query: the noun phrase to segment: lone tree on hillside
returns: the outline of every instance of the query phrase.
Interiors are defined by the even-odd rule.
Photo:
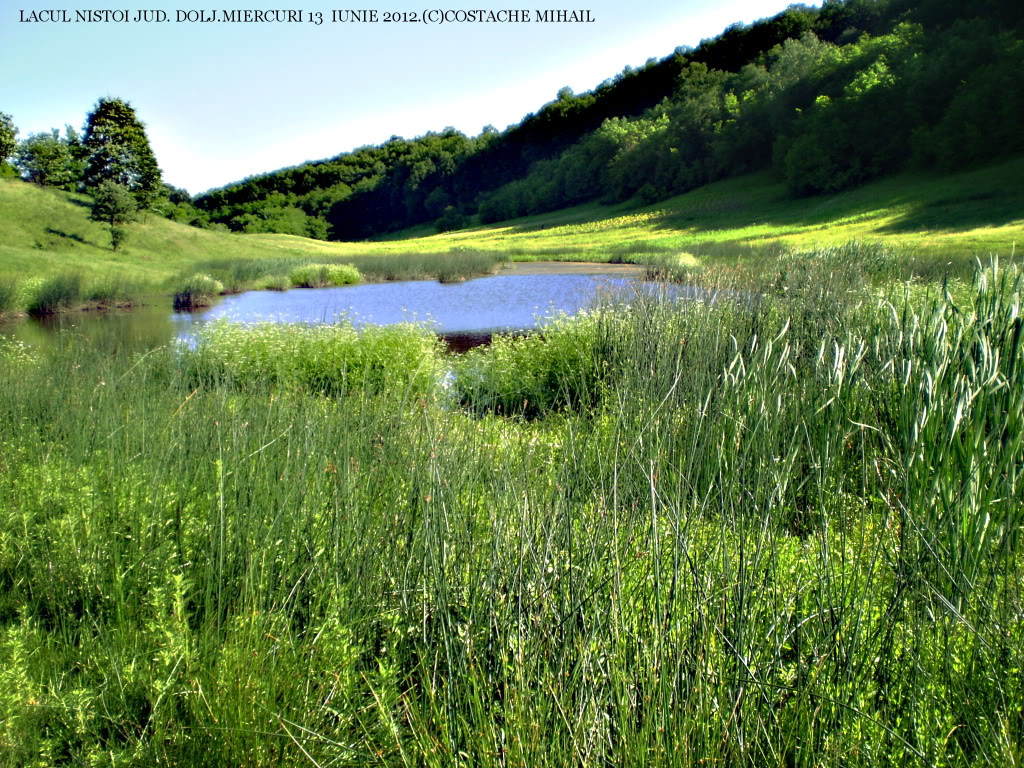
[[[1,167],[14,152],[17,144],[16,138],[18,130],[14,125],[12,116],[6,113],[0,112],[0,165]]]
[[[124,185],[106,179],[98,185],[94,192],[94,201],[90,218],[95,221],[103,222],[109,225],[111,234],[112,249],[117,252],[127,236],[127,230],[124,225],[133,220],[137,209],[136,199]]]
[[[87,119],[83,144],[87,153],[84,181],[87,187],[97,190],[104,181],[120,185],[133,195],[138,208],[147,209],[161,190],[161,174],[143,127],[129,103],[119,99],[103,99],[99,100]]]

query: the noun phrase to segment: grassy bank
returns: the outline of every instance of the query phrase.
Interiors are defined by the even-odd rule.
[[[503,340],[455,361],[419,326],[360,334],[349,328],[215,327],[195,346],[131,356],[68,342],[44,353],[0,342],[0,689],[0,759],[11,765],[377,765],[382,766],[1015,765],[1024,749],[1024,563],[1021,558],[1024,377],[1020,273],[987,269],[955,300],[938,287],[874,287],[866,263],[804,258],[802,272],[773,269],[756,294],[734,269],[702,272],[718,299],[674,304],[652,299],[556,322],[541,336]]]
[[[213,276],[223,283],[224,291],[232,293],[255,289],[287,290],[293,287],[318,287],[356,283],[405,280],[438,280],[442,282],[454,282],[491,273],[499,268],[503,260],[499,253],[463,250],[426,254],[413,252],[345,255],[320,254],[315,260],[297,257],[214,259],[198,263],[197,268]]]

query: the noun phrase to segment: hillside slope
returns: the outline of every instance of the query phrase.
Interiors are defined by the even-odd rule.
[[[789,199],[782,184],[762,173],[715,183],[649,207],[586,205],[546,214],[439,235],[420,227],[375,242],[333,243],[286,235],[245,235],[198,229],[153,216],[131,225],[127,245],[117,254],[110,249],[107,228],[88,219],[88,198],[9,180],[0,181],[0,275],[26,277],[76,271],[88,276],[120,274],[161,289],[174,277],[212,259],[292,258],[318,260],[397,252],[436,253],[460,249],[495,251],[517,260],[629,260],[631,254],[651,250],[699,251],[709,244],[743,245],[777,243],[796,248],[858,240],[878,240],[960,260],[996,253],[1007,256],[1024,240],[1024,158],[966,173],[941,176],[895,176],[843,193],[800,200]]]
[[[289,243],[196,228],[176,223],[152,214],[129,226],[129,239],[118,253],[111,251],[108,228],[89,219],[89,197],[48,189],[15,180],[0,180],[0,274],[24,277],[74,271],[87,275],[124,274],[155,286],[209,258],[312,255],[326,244],[301,238]]]
[[[877,241],[963,260],[995,254],[1008,255],[1024,241],[1024,158],[1017,159],[968,172],[944,175],[902,175],[886,178],[845,192],[802,199],[791,199],[782,183],[763,173],[717,182],[648,207],[584,205],[551,213],[439,235],[432,234],[426,227],[403,232],[379,242],[376,247],[387,251],[411,248],[421,252],[463,247],[507,252],[516,260],[545,258],[602,260],[645,250],[698,250],[710,244],[752,245],[774,243],[797,249],[861,240]]]

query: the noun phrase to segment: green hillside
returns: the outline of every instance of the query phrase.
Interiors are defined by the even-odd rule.
[[[210,257],[299,256],[322,247],[322,243],[302,240],[289,244],[191,227],[152,215],[131,225],[128,242],[116,253],[111,250],[107,226],[89,220],[89,197],[40,187],[16,180],[0,180],[0,275],[27,277],[77,271],[89,276],[125,275],[158,288],[172,277]]]
[[[414,237],[416,251],[441,250],[461,246],[509,251],[516,260],[541,258],[602,260],[617,254],[628,256],[629,250],[694,250],[711,243],[752,244],[776,243],[799,249],[858,240],[874,240],[964,259],[996,253],[1007,254],[1024,239],[1024,187],[1019,183],[1024,170],[1024,157],[974,171],[945,175],[900,175],[877,181],[846,192],[805,199],[791,199],[783,185],[764,173],[713,183],[660,203],[644,207],[588,205],[440,235],[431,235],[428,227],[403,232],[382,242],[379,248],[398,249],[407,248]]]
[[[364,262],[375,255],[436,254],[467,250],[489,252],[514,260],[642,260],[649,253],[680,251],[718,260],[744,249],[728,247],[774,244],[797,250],[860,239],[913,249],[918,255],[961,264],[993,254],[1009,256],[1024,239],[1024,190],[1018,181],[1024,173],[1024,158],[969,172],[940,176],[905,175],[886,178],[842,193],[806,199],[789,198],[784,185],[763,173],[718,182],[647,207],[590,205],[437,235],[424,226],[371,242],[337,243],[279,234],[245,235],[194,228],[152,215],[130,226],[129,242],[118,252],[111,251],[107,228],[88,219],[88,197],[8,180],[0,181],[0,277],[20,279],[76,272],[88,281],[120,276],[142,286],[142,293],[167,293],[177,277],[215,265],[273,259],[283,263],[337,261],[358,257]]]
[[[1024,93],[1018,85],[1024,62],[1024,23],[1019,2],[950,3],[945,0],[834,0],[816,8],[796,5],[751,25],[734,25],[694,49],[681,49],[636,71],[629,70],[585,94],[562,88],[554,99],[503,132],[487,130],[472,138],[450,128],[411,139],[399,137],[323,160],[250,177],[181,202],[172,215],[204,227],[215,221],[239,232],[291,234],[341,241],[377,237],[422,224],[443,231],[461,228],[472,216],[491,224],[593,202],[664,201],[712,182],[771,171],[793,198],[835,193],[899,173],[977,169],[1024,153]]]

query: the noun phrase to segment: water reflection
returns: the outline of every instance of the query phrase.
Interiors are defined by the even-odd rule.
[[[177,326],[170,311],[166,307],[144,306],[129,310],[75,312],[36,318],[26,318],[0,324],[0,334],[7,335],[34,346],[46,346],[54,343],[60,333],[72,335],[88,344],[102,349],[135,351],[151,349],[171,341],[177,333]]]

